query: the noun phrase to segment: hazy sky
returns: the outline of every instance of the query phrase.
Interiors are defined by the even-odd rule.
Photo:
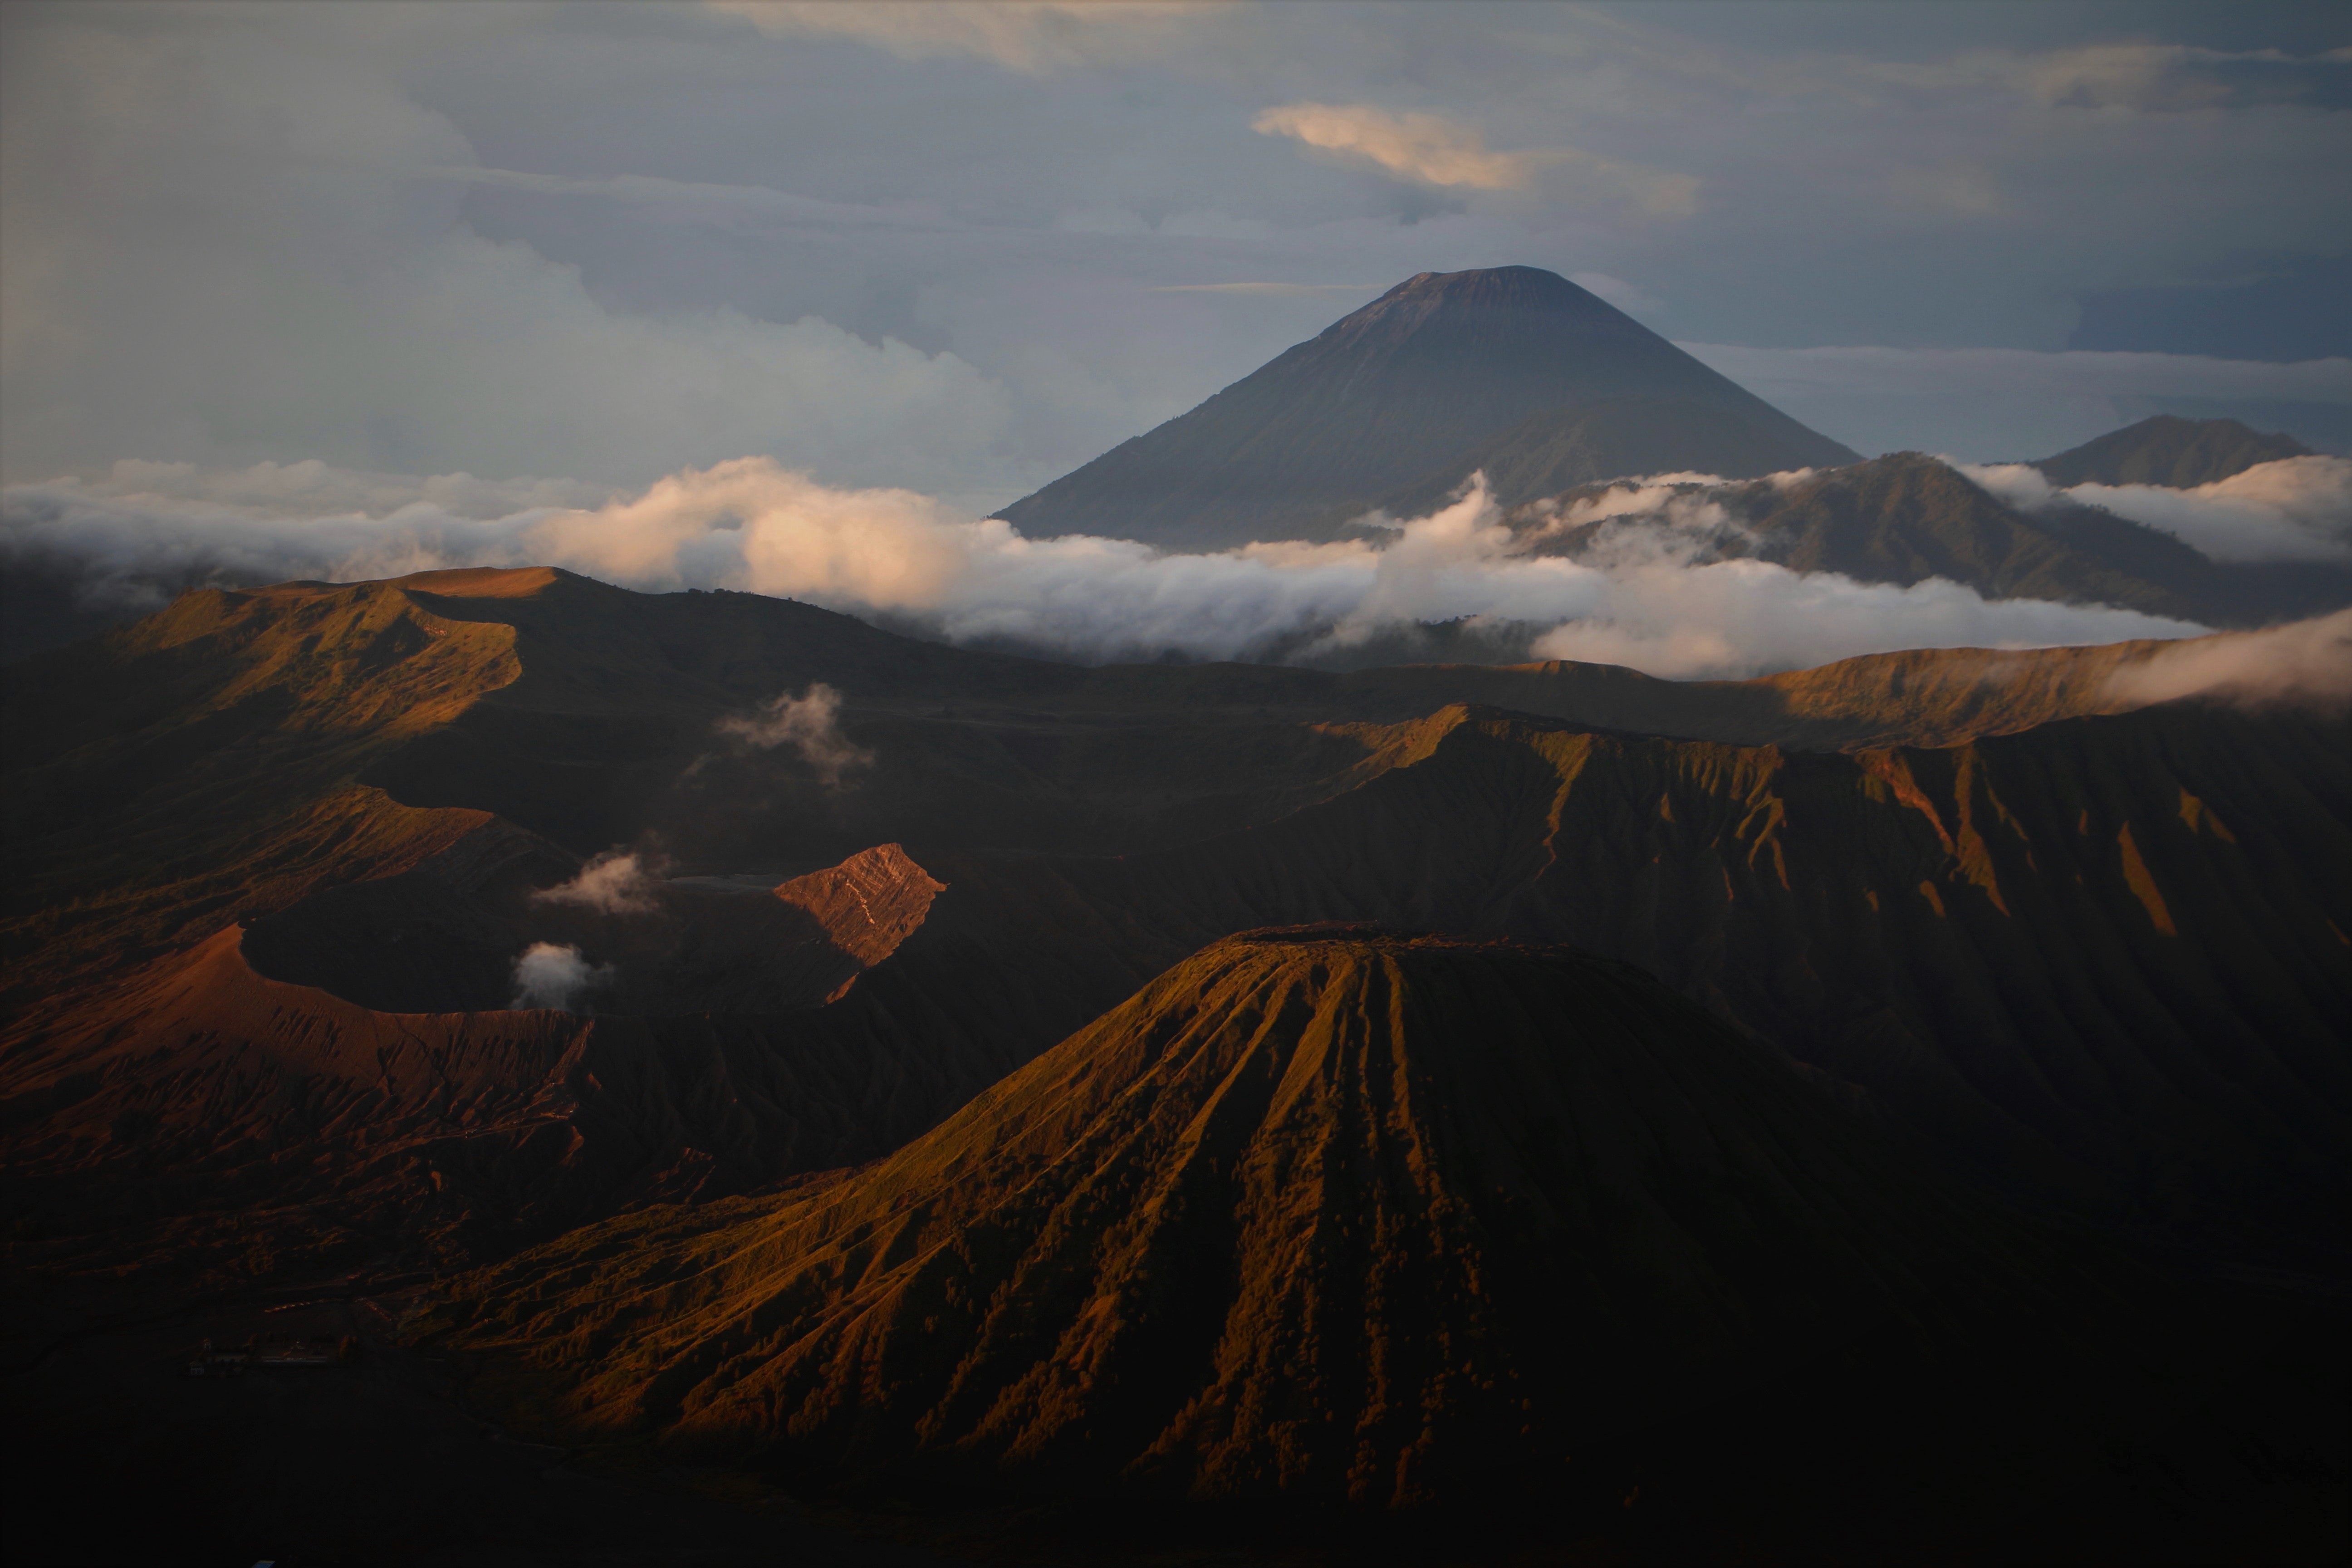
[[[135,458],[222,467],[312,458],[355,470],[640,485],[682,466],[767,456],[834,484],[899,484],[976,507],[1001,503],[1177,413],[1412,273],[1523,262],[1572,275],[1821,430],[1867,451],[1917,446],[1978,460],[2043,455],[2156,408],[2237,413],[2327,442],[2352,430],[2352,7],[2064,4],[866,4],[58,5],[10,3],[0,25],[0,471],[20,483]]]

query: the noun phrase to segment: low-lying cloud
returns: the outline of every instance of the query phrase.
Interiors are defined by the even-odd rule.
[[[580,907],[608,915],[650,914],[658,909],[658,872],[638,852],[611,849],[593,857],[574,878],[562,884],[530,893],[531,901]]]
[[[829,684],[814,683],[799,697],[784,692],[762,704],[754,714],[724,716],[717,722],[716,730],[757,751],[790,746],[827,787],[838,785],[847,770],[872,765],[873,752],[849,741],[837,725],[842,695]]]
[[[1084,536],[1036,540],[908,489],[834,489],[766,458],[743,458],[671,475],[642,493],[593,507],[532,506],[490,520],[461,516],[416,492],[379,517],[355,510],[312,517],[203,498],[226,482],[144,472],[145,491],[103,494],[76,484],[14,487],[0,503],[0,558],[23,552],[79,562],[94,579],[127,587],[216,562],[256,582],[297,577],[347,580],[444,566],[557,565],[642,591],[727,588],[792,597],[906,626],[952,643],[1006,642],[1075,659],[1314,656],[1419,623],[1469,620],[1553,628],[1545,647],[1559,657],[1612,658],[1667,677],[1742,676],[1891,648],[1934,646],[2028,647],[2193,635],[2202,627],[2118,608],[1982,598],[1947,581],[1889,588],[1746,560],[1695,564],[1715,520],[1702,499],[1685,528],[1634,528],[1577,560],[1542,552],[1542,534],[1509,527],[1482,482],[1433,514],[1337,543],[1266,542],[1206,554],[1161,554],[1140,543]]]
[[[2149,485],[2109,486],[2092,482],[2059,489],[2030,465],[1957,466],[1961,472],[2010,504],[2032,512],[2062,501],[2095,506],[2168,533],[2219,562],[2306,561],[2352,564],[2352,460],[2327,456],[2307,456],[2263,463],[2220,480],[2186,489]]]
[[[591,965],[577,946],[541,942],[531,944],[515,962],[510,1007],[518,1009],[547,1008],[572,1012],[583,1011],[591,993],[610,984],[617,973],[611,965]]]
[[[2123,702],[2145,704],[2191,697],[2210,697],[2252,706],[2289,702],[2340,708],[2352,703],[2352,609],[2257,632],[2221,634],[2161,648],[2147,660],[2119,668],[2107,682],[2108,695]]]

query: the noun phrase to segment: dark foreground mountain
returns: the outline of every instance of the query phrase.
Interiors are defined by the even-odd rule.
[[[1577,1459],[1760,1387],[1814,1386],[1826,1398],[1894,1363],[1972,1364],[2032,1333],[2080,1355],[2088,1327],[2130,1338],[2148,1282],[1937,1184],[1849,1109],[1641,971],[1565,950],[1340,928],[1244,933],[1193,956],[885,1162],[813,1195],[663,1212],[587,1230],[458,1283],[428,1323],[456,1348],[507,1353],[541,1371],[534,1403],[542,1427],[603,1436],[655,1432],[678,1455],[788,1458],[838,1479],[929,1469],[969,1483],[1031,1489],[1080,1481],[1200,1499],[1268,1495],[1393,1507],[1580,1480]]]
[[[2314,454],[2290,435],[2260,433],[2234,419],[2191,419],[2160,414],[2032,464],[2054,484],[2152,485],[2186,489],[2225,479],[2263,463]]]
[[[1738,477],[1855,460],[1853,452],[1810,430],[1566,279],[1535,268],[1514,267],[1414,277],[1178,418],[1126,443],[999,513],[1031,536],[1082,532],[1139,540],[1172,551],[1220,550],[1257,539],[1333,538],[1355,514],[1457,485],[1482,466],[1519,500],[1621,475],[1676,468]]]
[[[43,1368],[45,1406],[90,1429],[80,1469],[114,1478],[111,1438],[150,1419],[137,1378],[89,1336],[202,1305],[210,1312],[380,1294],[621,1215],[808,1193],[896,1149],[1188,956],[1241,929],[1338,919],[1574,944],[1644,968],[1902,1142],[1936,1173],[2199,1260],[2340,1279],[2352,795],[2340,717],[2136,704],[2116,681],[2145,670],[2157,647],[1898,653],[1752,682],[1675,683],[1591,665],[1318,671],[1234,666],[1079,668],[913,643],[809,606],[733,595],[639,595],[551,571],[194,595],[138,626],[5,671],[6,972],[0,1083],[7,1252],[1,1351]],[[1907,1373],[1874,1409],[1769,1389],[1682,1430],[1739,1431],[1713,1473],[1750,1468],[1801,1408],[1875,1449],[1924,1428]],[[814,757],[721,726],[822,681],[841,692],[838,745]],[[539,943],[576,947],[586,984],[563,1007],[519,1005],[516,959]],[[203,1433],[139,1439],[197,1499],[245,1496]],[[1903,1512],[1908,1458],[1812,1469]],[[1592,1481],[1609,1520],[1686,1472],[1680,1460]],[[2181,1342],[2305,1354],[2267,1315],[2257,1331],[2197,1331]],[[1985,1455],[2046,1424],[2013,1413],[1969,1440]],[[2291,1443],[2264,1487],[2336,1471]],[[1916,1473],[1973,1477],[1948,1451]],[[2123,1436],[2131,1466],[2171,1453]],[[605,902],[534,897],[568,884]]]
[[[2128,713],[2113,683],[2153,648],[1889,654],[1748,683],[1675,683],[1586,665],[1322,672],[1232,666],[1080,669],[910,643],[811,607],[740,595],[638,595],[547,572],[195,596],[137,629],[11,673],[9,1000],[0,1135],[47,1314],[72,1318],[78,1291],[198,1292],[349,1266],[395,1270],[492,1258],[621,1206],[737,1193],[883,1154],[1188,953],[1239,928],[1340,918],[1567,941],[1637,963],[1881,1106],[1951,1169],[2072,1212],[2263,1257],[2324,1255],[2352,1095],[2341,1074],[2351,783],[2331,720],[2180,708]],[[841,725],[871,764],[832,779],[789,749],[730,752],[717,721],[820,679],[845,692]],[[541,899],[614,846],[638,849],[642,882],[607,907]],[[576,949],[583,985],[558,1011],[518,996],[517,959],[537,943]]]

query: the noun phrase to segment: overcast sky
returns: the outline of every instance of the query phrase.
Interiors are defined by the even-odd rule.
[[[1182,410],[1413,272],[1525,263],[1571,275],[1795,415],[1865,452],[1918,447],[1977,461],[2042,456],[2157,408],[2231,413],[2340,446],[2352,426],[2352,7],[2232,5],[869,4],[39,5],[0,7],[0,474],[22,483],[138,458],[221,467],[313,458],[356,470],[639,485],[681,467],[762,455],[835,484],[908,486],[971,507],[1000,504]]]

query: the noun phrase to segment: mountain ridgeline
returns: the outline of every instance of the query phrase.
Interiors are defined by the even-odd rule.
[[[1667,530],[1689,560],[1755,557],[1803,573],[1834,573],[1856,581],[1909,586],[1935,578],[1963,584],[1988,599],[2032,598],[2067,604],[2106,604],[2170,619],[2219,627],[2254,626],[2323,614],[2352,604],[2352,568],[2326,563],[2217,563],[2172,534],[2098,508],[2059,499],[2028,511],[1999,499],[1940,458],[1900,451],[1832,469],[1738,483],[1682,481],[1664,488],[1682,502],[1720,508],[1725,522],[1703,536],[1674,530],[1654,513],[1601,508],[1608,515],[1569,527],[1578,505],[1606,501],[1611,486],[1590,486],[1518,507],[1505,514],[1529,553],[1597,557],[1628,534]]]
[[[1582,1479],[1576,1456],[1758,1387],[1801,1381],[1823,1394],[1922,1358],[1963,1363],[2028,1324],[2044,1335],[2129,1324],[2135,1277],[1937,1182],[1881,1131],[1641,970],[1563,950],[1346,927],[1242,933],[1191,957],[879,1165],[814,1194],[616,1220],[467,1279],[427,1326],[468,1351],[504,1352],[547,1371],[560,1392],[541,1417],[577,1436],[654,1430],[680,1455],[782,1453],[845,1479],[927,1468],[1014,1487],[1091,1479],[1194,1499],[1271,1495],[1392,1507]]]
[[[1417,505],[1485,467],[1516,501],[1621,475],[1684,468],[1737,477],[1854,461],[1856,454],[1793,420],[1579,286],[1538,268],[1419,274],[1179,417],[1131,440],[998,513],[1031,537],[1079,532],[1137,539],[1173,552],[1221,551],[1256,539],[1338,538],[1352,518],[1375,508]]]
[[[2186,489],[2226,479],[2263,463],[2313,455],[2311,449],[2289,435],[2258,432],[2233,418],[2191,419],[2159,414],[2032,464],[2054,484],[2066,488],[2090,482],[2107,486],[2148,485]]]
[[[1953,1169],[2034,1202],[2282,1257],[2324,1252],[2352,1091],[2341,1079],[2346,848],[2352,788],[2327,719],[2179,707],[2126,712],[2112,684],[2157,647],[1885,655],[1752,682],[1678,684],[1596,666],[1430,667],[1347,673],[1237,666],[1076,668],[923,645],[813,607],[747,595],[643,595],[541,570],[193,596],[136,628],[12,671],[10,991],[5,1137],[18,1194],[42,1193],[72,1256],[122,1261],[126,1248],[185,1288],[209,1278],[236,1194],[274,1182],[282,1221],[457,1262],[492,1258],[639,1193],[710,1197],[881,1154],[1203,945],[1244,927],[1340,919],[1571,943],[1640,965],[1872,1101]],[[840,723],[871,767],[831,780],[790,749],[728,751],[719,721],[820,679],[846,693]],[[516,957],[533,943],[573,947],[592,981],[562,1011],[514,1007]],[[607,904],[544,898],[614,845],[638,848],[643,885]]]
[[[2181,655],[2164,645],[1891,653],[1748,682],[1677,682],[1575,663],[1323,670],[1244,665],[1077,667],[915,642],[813,606],[747,595],[639,595],[547,568],[193,594],[136,626],[7,668],[0,1122],[11,1279],[0,1327],[27,1360],[107,1321],[431,1286],[430,1331],[481,1369],[473,1408],[557,1441],[762,1470],[843,1496],[1183,1498],[1371,1510],[1528,1503],[1528,1530],[1613,1542],[1630,1521],[1720,1510],[1732,1534],[1657,1555],[1712,1561],[1753,1538],[1808,1544],[1875,1512],[1849,1557],[1873,1562],[2111,1470],[2252,1356],[2294,1363],[2336,1340],[2315,1300],[2343,1277],[2352,1125],[2352,768],[2339,712],[2132,701],[2117,679]],[[754,744],[740,719],[821,681],[841,696],[823,747]],[[2223,1458],[2242,1491],[2341,1472],[2292,1431],[2281,1463]],[[2272,1294],[2224,1302],[2207,1287],[2224,1268]],[[524,984],[529,955],[565,957],[557,990]],[[1840,497],[1794,498],[1834,524]]]

